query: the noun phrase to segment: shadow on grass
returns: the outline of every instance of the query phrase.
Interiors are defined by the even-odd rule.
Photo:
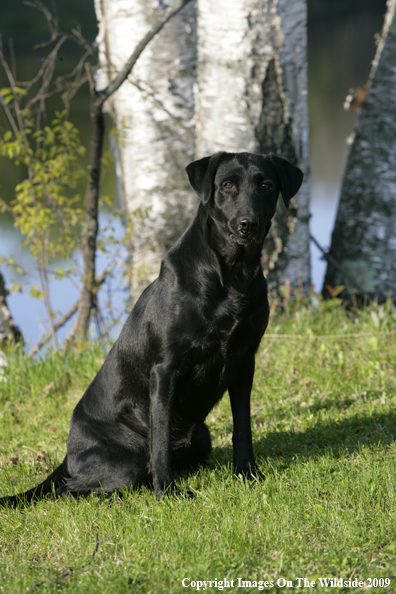
[[[396,410],[385,413],[359,414],[337,421],[319,422],[314,426],[303,431],[289,430],[285,431],[272,430],[264,437],[253,439],[253,448],[259,465],[261,459],[277,462],[276,466],[278,470],[286,470],[296,457],[307,460],[313,458],[317,459],[325,455],[335,458],[346,457],[365,448],[377,447],[385,448],[396,441]],[[220,466],[232,466],[233,454],[232,445],[219,447],[214,447],[211,455],[206,464],[199,467],[214,469]],[[174,475],[188,480],[189,475],[194,471],[193,467],[177,471]],[[139,486],[136,490],[147,489],[150,493],[153,489],[151,485]],[[181,492],[181,496],[190,498],[189,492],[185,493]],[[98,495],[108,501],[108,497]],[[122,497],[122,493],[117,494]]]
[[[339,421],[319,422],[314,426],[304,431],[291,430],[285,431],[273,430],[264,437],[253,439],[253,448],[257,458],[272,459],[282,459],[282,466],[287,467],[298,456],[306,459],[322,457],[326,454],[336,458],[348,455],[365,448],[373,446],[386,447],[393,443],[396,438],[396,412],[391,411],[387,413],[373,413],[369,415],[356,415]],[[233,455],[232,446],[214,447],[209,464],[231,464]]]

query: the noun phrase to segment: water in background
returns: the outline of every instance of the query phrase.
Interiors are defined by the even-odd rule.
[[[337,208],[339,192],[348,149],[346,141],[353,128],[355,117],[354,112],[345,112],[343,108],[344,99],[351,87],[363,86],[367,79],[375,50],[374,34],[381,29],[385,4],[380,0],[369,9],[357,5],[355,10],[333,17],[316,17],[309,20],[308,37],[309,88],[310,127],[311,135],[311,185],[312,191],[311,214],[311,232],[324,248],[329,248]],[[48,327],[44,307],[41,302],[23,293],[9,295],[8,302],[14,319],[23,332],[27,343],[33,345]],[[34,267],[26,251],[20,248],[21,238],[11,225],[10,219],[0,214],[0,252],[7,256],[11,255],[26,268]],[[90,129],[87,96],[80,92],[71,115],[72,120],[80,130],[84,145],[89,147]],[[72,285],[64,282],[53,283],[52,298],[54,309],[63,312],[67,311],[78,298],[78,292]],[[311,244],[312,270],[312,279],[317,290],[321,290],[326,265],[316,247]],[[10,191],[15,179],[12,169],[7,161],[0,159],[0,196],[10,200]],[[13,282],[23,283],[16,273],[2,266],[1,270],[8,286]],[[105,194],[115,194],[114,172],[108,172],[105,181]],[[28,71],[34,58],[30,52],[20,57],[24,70]],[[103,228],[112,218],[111,211],[101,213],[100,223]],[[107,266],[105,257],[99,255],[98,272]],[[63,329],[61,337],[67,335],[70,324]],[[125,320],[125,314],[120,314],[120,325]],[[122,233],[120,223],[116,222],[118,233]],[[5,86],[3,80],[0,86]]]

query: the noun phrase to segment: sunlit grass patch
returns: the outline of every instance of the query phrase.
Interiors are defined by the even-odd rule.
[[[395,311],[390,304],[349,311],[334,299],[315,308],[306,303],[293,310],[274,315],[257,357],[255,381],[252,396],[252,423],[255,453],[265,479],[247,482],[232,474],[232,419],[227,395],[208,417],[215,448],[207,466],[194,473],[184,472],[176,477],[182,492],[188,488],[196,494],[192,500],[182,496],[157,502],[152,491],[146,488],[108,499],[96,497],[74,501],[44,501],[23,510],[0,510],[0,591],[9,592],[188,592],[194,589],[183,587],[182,580],[272,580],[275,585],[265,591],[295,591],[275,586],[280,577],[297,584],[296,578],[354,577],[367,582],[367,578],[392,578],[388,591],[395,591],[396,559],[396,446]],[[100,366],[104,354],[94,346],[64,358],[54,354],[39,362],[29,362],[17,353],[11,358],[5,381],[0,383],[0,494],[20,491],[41,481],[49,467],[63,459],[71,411]],[[372,592],[384,592],[380,586],[368,589]],[[333,592],[335,588],[323,587],[320,592]],[[258,590],[249,586],[244,592]]]

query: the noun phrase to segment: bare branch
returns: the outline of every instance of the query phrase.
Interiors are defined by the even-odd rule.
[[[13,42],[12,38],[10,38],[9,43],[9,48],[11,63],[11,70],[14,78],[15,80],[17,76],[16,73],[16,62],[14,49]]]
[[[11,88],[14,95],[14,101],[16,118],[17,122],[14,121],[16,120],[11,116],[11,120],[10,118],[11,113],[9,109],[8,111],[9,115],[7,115],[9,121],[13,120],[16,126],[22,134],[25,141],[27,140],[25,133],[25,128],[20,111],[20,106],[15,91],[16,83],[13,74],[10,69],[4,55],[2,44],[2,39],[0,34],[0,61],[2,65],[8,79]],[[3,106],[6,102],[3,100],[2,102]]]
[[[114,534],[108,537],[101,540],[99,540],[98,533],[95,533],[96,543],[95,549],[94,550],[92,554],[92,558],[94,558],[96,553],[97,552],[99,548],[99,544],[100,544],[109,540],[113,539],[116,535]]]
[[[35,95],[27,104],[27,109],[39,103],[39,109],[44,113],[47,98],[62,92],[62,99],[67,108],[70,101],[77,91],[87,80],[85,74],[82,74],[84,64],[89,56],[95,53],[95,47],[86,40],[78,28],[73,29],[71,33],[64,33],[59,30],[59,21],[56,12],[56,5],[53,1],[53,9],[52,13],[40,0],[25,0],[24,4],[32,7],[42,13],[46,20],[51,36],[49,40],[41,44],[36,45],[33,49],[42,48],[54,43],[56,44],[47,56],[46,56],[36,75],[29,81],[15,83],[29,91],[33,86],[41,81],[41,86]],[[52,81],[56,64],[56,60],[60,49],[66,40],[71,40],[85,50],[84,54],[80,59],[76,67],[69,73],[57,78],[55,82],[56,88],[49,92],[49,87]],[[69,79],[75,78],[71,84]],[[42,117],[38,115],[38,122]]]
[[[44,75],[48,69],[51,64],[56,61],[57,55],[61,46],[66,40],[70,39],[75,40],[74,36],[70,35],[66,33],[59,33],[59,39],[61,40],[51,51],[44,60],[37,73],[34,78],[29,81],[21,82],[18,81],[18,85],[25,87],[29,91],[31,87],[39,81]]]
[[[28,103],[28,107],[31,107],[40,101],[44,101],[50,97],[55,95],[60,94],[65,106],[68,107],[71,100],[83,84],[87,83],[87,78],[86,74],[82,72],[87,59],[91,52],[90,51],[86,51],[72,71],[65,75],[59,76],[55,81],[55,89],[48,91],[49,85],[45,88],[43,84],[40,90]],[[43,74],[43,69],[41,69],[41,77]],[[68,80],[74,77],[74,81]],[[46,72],[45,77],[49,76]],[[53,60],[56,61],[56,55]]]
[[[37,44],[32,48],[35,49],[46,47],[52,43],[56,39],[58,35],[59,29],[58,19],[56,14],[55,15],[39,0],[25,0],[23,3],[28,6],[32,7],[42,13],[46,20],[51,36],[49,40],[40,44]],[[56,7],[53,2],[53,7],[55,14],[56,12]]]
[[[86,72],[90,90],[91,95],[92,97],[95,93],[95,84],[93,75],[92,71],[92,67],[90,63],[89,62],[85,64]]]
[[[96,45],[89,42],[85,39],[81,32],[79,28],[74,28],[76,29],[72,29],[72,35],[74,39],[77,43],[83,47],[85,47],[87,51],[89,51],[92,53],[98,53],[98,49]]]
[[[13,130],[14,134],[18,134],[18,128],[13,117],[11,112],[2,95],[0,95],[0,103],[2,106],[9,122]]]
[[[37,94],[27,105],[28,109],[34,102],[40,101],[40,108],[42,112],[45,110],[45,96],[51,83],[56,63],[56,59],[60,48],[67,39],[67,35],[62,35],[58,41],[53,49],[48,56],[45,61],[45,67],[41,71],[41,77],[42,83],[40,88]]]
[[[79,79],[74,82],[68,84],[65,88],[66,90],[62,93],[61,98],[67,109],[68,109],[71,101],[80,88],[88,81],[87,77],[84,73]]]

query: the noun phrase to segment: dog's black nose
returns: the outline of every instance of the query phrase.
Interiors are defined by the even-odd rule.
[[[258,218],[254,217],[244,217],[239,219],[238,224],[239,231],[244,235],[248,236],[253,234],[257,231],[259,226],[259,222]]]

